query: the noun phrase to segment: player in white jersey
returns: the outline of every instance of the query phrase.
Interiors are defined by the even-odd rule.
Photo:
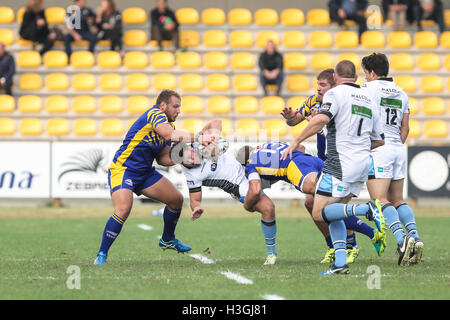
[[[362,65],[367,81],[363,87],[377,104],[377,107],[381,117],[385,136],[385,145],[372,151],[373,165],[367,185],[371,197],[379,199],[382,204],[383,214],[389,227],[397,240],[399,257],[398,265],[414,264],[420,261],[423,249],[423,243],[419,237],[413,212],[403,199],[403,187],[406,174],[406,148],[404,144],[407,138],[409,130],[409,99],[403,90],[396,85],[392,78],[388,77],[389,69],[389,63],[387,57],[381,53],[374,53],[362,58]],[[402,223],[409,234],[404,233]]]
[[[343,220],[350,216],[365,216],[370,220],[375,221],[378,230],[384,234],[384,219],[381,212],[381,207],[378,200],[371,200],[367,204],[351,205],[347,204],[353,196],[358,196],[362,187],[367,180],[368,173],[371,165],[370,150],[384,144],[384,138],[381,129],[380,119],[373,101],[355,82],[357,78],[355,65],[351,61],[345,60],[336,64],[334,76],[337,86],[327,91],[323,98],[323,102],[318,115],[312,118],[300,135],[296,138],[283,154],[283,158],[292,157],[293,150],[302,142],[322,129],[327,124],[327,159],[321,176],[317,184],[315,199],[313,207],[313,219],[328,222],[336,258],[330,269],[321,274],[349,274],[346,251],[346,227]]]

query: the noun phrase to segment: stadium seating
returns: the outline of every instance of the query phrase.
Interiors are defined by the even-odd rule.
[[[226,53],[216,51],[212,51],[206,53],[203,58],[204,60],[204,66],[209,69],[224,69],[227,67],[228,63],[228,57]]]
[[[188,52],[183,52],[178,55],[177,60],[177,66],[182,69],[195,69],[200,67],[202,62],[200,54],[196,52],[192,51],[186,51]]]
[[[165,89],[172,89],[172,90],[176,88],[176,80],[174,75],[167,73],[158,73],[160,74],[156,74],[153,78],[152,85],[155,90],[159,91]]]
[[[257,113],[259,109],[258,106],[258,101],[255,97],[251,96],[239,96],[234,99],[234,111],[238,114],[253,114]]]
[[[417,48],[422,49],[432,49],[437,48],[438,44],[438,38],[435,32],[429,31],[421,31],[414,34],[414,44]]]
[[[281,24],[285,26],[302,26],[305,22],[305,17],[303,11],[299,9],[295,8],[290,8],[282,10],[280,20],[281,20]]]
[[[133,74],[129,74],[126,76],[125,85],[126,89],[133,92],[138,91],[147,91],[150,87],[150,81],[148,75],[141,73],[131,73]]]
[[[182,114],[200,114],[204,111],[203,105],[202,98],[198,96],[184,96],[182,100],[181,111]]]
[[[285,48],[303,48],[306,44],[306,38],[304,32],[297,30],[289,30],[284,32],[282,39],[282,43]]]
[[[91,91],[95,89],[96,87],[96,80],[94,76],[94,75],[87,73],[78,73],[72,76],[72,84],[71,86],[73,90],[80,91]]]
[[[64,51],[52,50],[53,51],[48,51],[44,54],[43,61],[45,67],[50,69],[55,68],[64,68],[66,67],[68,63],[68,59],[67,55]]]
[[[119,53],[114,51],[103,51],[98,53],[97,58],[97,66],[100,68],[108,69],[115,68],[119,68],[121,65],[122,61]]]
[[[279,17],[277,11],[273,9],[269,8],[263,8],[256,10],[254,14],[254,23],[259,26],[272,26],[277,25],[279,21]]]
[[[231,110],[231,104],[230,99],[224,96],[214,96],[208,99],[207,108],[208,112],[214,114],[228,114]]]
[[[445,121],[441,120],[427,120],[424,124],[424,135],[430,138],[443,138],[447,137],[448,133],[447,125]]]
[[[32,91],[36,91],[42,88],[42,80],[41,76],[37,73],[25,73],[21,75],[20,74],[19,83],[19,89],[22,90]]]
[[[192,8],[181,8],[176,10],[175,14],[178,22],[182,25],[193,25],[198,24],[200,20],[198,11],[196,9]]]
[[[17,66],[21,68],[36,68],[40,66],[41,64],[41,57],[37,51],[23,51],[18,54],[17,61]]]
[[[67,113],[69,109],[69,102],[67,97],[63,95],[52,95],[48,97],[47,97],[45,101],[45,111],[50,114],[55,113],[59,113],[64,114],[62,113]]]
[[[15,15],[13,9],[9,7],[2,6],[1,8],[0,6],[0,24],[10,24],[14,22]]]
[[[43,126],[41,120],[37,118],[30,118],[26,117],[21,119],[19,125],[19,133],[24,136],[38,136],[42,134],[43,132]]]
[[[77,136],[92,136],[96,135],[97,131],[97,128],[95,120],[91,118],[78,118],[74,120],[73,127],[73,133]]]
[[[147,15],[145,10],[141,8],[131,7],[129,7],[124,10],[122,14],[122,20],[124,24],[129,25],[141,25],[146,23],[147,21]]]
[[[208,8],[204,10],[203,9],[201,16],[201,22],[205,25],[209,25],[218,26],[223,25],[226,21],[226,17],[225,13],[222,9],[218,8]]]
[[[251,74],[238,74],[233,77],[233,79],[232,86],[234,90],[238,92],[241,91],[255,91],[257,88],[258,82],[256,76],[255,76]]]
[[[233,8],[235,9],[231,9],[228,13],[228,23],[232,26],[247,26],[251,24],[252,22],[252,14],[250,10],[245,8]]]
[[[221,30],[208,30],[203,33],[203,37],[202,42],[204,46],[217,48],[224,47],[227,43],[227,37],[225,32]]]
[[[68,90],[69,86],[69,77],[64,73],[51,73],[46,76],[45,81],[45,88],[49,91],[63,91]]]
[[[77,95],[79,96],[75,96],[72,100],[72,111],[77,114],[91,114],[95,112],[96,110],[96,104],[95,100],[92,96],[82,95]]]
[[[116,96],[104,96],[100,98],[99,103],[99,109],[102,114],[118,114],[122,112],[123,111],[122,100],[120,97]]]
[[[101,134],[104,136],[114,136],[119,137],[123,135],[124,131],[124,127],[123,123],[124,122],[119,119],[115,118],[106,118],[101,120],[100,129]]]
[[[239,136],[247,137],[248,136],[257,136],[259,133],[259,125],[258,121],[254,119],[245,118],[241,118],[237,120],[236,125],[236,134]]]
[[[388,45],[390,48],[397,49],[401,49],[410,48],[410,47],[412,43],[411,36],[408,32],[404,31],[393,31],[389,33],[388,38]]]
[[[132,96],[127,99],[126,106],[126,110],[128,114],[141,114],[145,112],[150,104],[150,100],[147,97],[143,96]]]
[[[235,52],[231,54],[230,62],[232,70],[233,69],[252,69],[255,65],[255,60],[252,54],[248,52]]]
[[[232,30],[229,36],[229,43],[232,48],[250,48],[253,44],[253,37],[251,32],[247,30]]]
[[[14,120],[10,118],[0,117],[0,136],[7,136],[12,135],[14,134],[16,130],[16,126]]]
[[[379,31],[375,30],[371,30],[363,33],[361,37],[361,44],[364,48],[371,49],[377,49],[384,48],[385,46],[385,37],[383,33]]]
[[[328,10],[324,9],[312,9],[307,12],[307,24],[311,26],[328,26],[330,23],[330,19]]]
[[[185,73],[180,76],[180,89],[183,91],[201,91],[203,88],[203,79],[201,75],[194,73]]]
[[[13,31],[9,29],[0,29],[0,42],[2,42],[7,46],[9,46],[13,44],[15,39]]]
[[[44,13],[48,24],[52,25],[53,24],[63,24],[65,20],[66,16],[66,9],[61,7],[49,7],[47,8],[46,8]]]
[[[0,114],[3,113],[11,113],[14,111],[15,107],[15,101],[13,97],[9,95],[1,94],[0,95]]]
[[[91,52],[87,51],[76,51],[71,54],[70,59],[70,65],[74,68],[91,68],[94,66],[95,62],[95,58],[93,54]]]
[[[52,136],[65,136],[69,134],[70,130],[70,125],[68,120],[63,118],[51,118],[47,120],[46,129],[46,131],[47,135]]]
[[[145,53],[141,51],[130,51],[125,54],[123,61],[123,63],[126,68],[133,69],[139,69],[146,68],[148,65],[148,55]]]
[[[428,97],[423,100],[422,106],[422,110],[423,114],[428,115],[441,115],[445,114],[447,110],[446,111],[445,103],[443,99],[438,97]]]
[[[41,100],[38,96],[32,95],[22,95],[18,100],[18,111],[22,113],[40,113],[42,109],[42,105]]]
[[[407,53],[396,53],[391,56],[390,63],[390,65],[393,70],[410,70],[414,69],[414,60],[411,54]]]
[[[421,70],[426,70],[424,71],[433,70],[439,70],[441,67],[441,63],[439,55],[438,55],[434,53],[422,53],[418,55],[417,63],[417,67]]]

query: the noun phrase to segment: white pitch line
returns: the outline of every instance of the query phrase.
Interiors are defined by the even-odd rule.
[[[196,259],[205,264],[214,264],[215,262],[215,261],[204,256],[199,254],[191,254],[190,256],[194,258],[195,259]]]
[[[229,271],[224,272],[223,270],[221,273],[221,274],[225,276],[229,279],[233,280],[241,284],[253,284],[253,281],[244,277],[239,274],[233,273]]]
[[[138,227],[144,230],[148,231],[153,230],[153,227],[145,224],[139,224]]]
[[[286,299],[282,297],[275,294],[266,294],[261,296],[266,300],[284,300]]]

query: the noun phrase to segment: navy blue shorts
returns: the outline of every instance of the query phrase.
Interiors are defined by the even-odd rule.
[[[132,190],[136,195],[141,195],[140,191],[149,187],[153,185],[160,180],[163,176],[153,166],[151,172],[142,173],[138,173],[127,168],[126,167],[116,166],[113,163],[108,171],[108,182],[110,187],[110,191],[111,195],[116,190],[124,188]]]

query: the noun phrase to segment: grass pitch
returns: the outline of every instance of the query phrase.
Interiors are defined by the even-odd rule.
[[[329,266],[318,264],[326,250],[325,243],[304,208],[277,207],[277,242],[278,260],[275,266],[263,266],[266,250],[258,215],[246,213],[240,206],[206,206],[204,216],[193,223],[189,218],[189,209],[185,207],[177,228],[177,237],[194,248],[190,254],[179,254],[173,251],[162,251],[158,246],[158,238],[162,231],[163,218],[151,216],[151,210],[162,207],[158,205],[137,205],[110,251],[107,266],[92,266],[99,247],[105,222],[111,214],[112,206],[94,207],[90,206],[61,208],[0,208],[0,231],[2,254],[0,260],[0,299],[144,299],[259,300],[270,294],[285,299],[450,299],[450,239],[447,234],[450,227],[450,209],[416,209],[416,217],[419,233],[425,244],[423,262],[415,266],[397,267],[396,243],[392,233],[388,231],[388,247],[382,256],[378,257],[369,239],[357,233],[357,240],[361,250],[358,259],[351,267],[351,275],[322,277],[319,273]],[[376,266],[381,274],[378,289],[370,289],[371,275],[368,271],[368,266]],[[69,289],[72,273],[68,266],[77,266],[80,273],[79,289]],[[230,272],[251,280],[253,284],[242,284],[225,277],[221,272]],[[189,255],[199,254],[215,262],[207,265]],[[150,226],[151,230],[140,229],[141,223]]]

